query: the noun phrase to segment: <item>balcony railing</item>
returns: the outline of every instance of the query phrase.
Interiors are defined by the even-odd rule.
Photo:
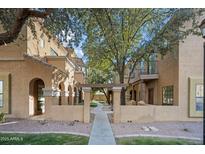
[[[157,61],[151,61],[145,65],[143,69],[139,69],[138,72],[139,70],[140,75],[145,75],[154,74],[158,74],[157,63]]]
[[[141,69],[139,69],[139,74],[142,75],[156,74],[158,74],[158,71],[156,67],[155,68]]]
[[[140,76],[143,75],[151,75],[158,74],[157,61],[154,61],[150,62],[151,63],[145,65],[143,69],[136,69],[131,75],[131,79],[134,80],[140,79]]]

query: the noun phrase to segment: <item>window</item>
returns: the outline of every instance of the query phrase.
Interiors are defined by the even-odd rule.
[[[3,107],[3,82],[4,81],[0,80],[0,108]]]
[[[163,87],[162,90],[162,104],[165,105],[173,105],[173,86],[165,86],[167,87]]]
[[[195,91],[196,89],[195,96],[195,105],[196,111],[200,111],[199,112],[203,111],[203,85],[201,84],[196,84],[196,88]]]
[[[140,60],[140,73],[143,74],[145,73],[145,63],[143,59],[141,62]]]
[[[53,49],[51,47],[50,50],[50,55],[53,56],[58,56],[57,52]]]
[[[45,47],[45,43],[44,36],[43,33],[40,37],[40,47],[43,48]]]

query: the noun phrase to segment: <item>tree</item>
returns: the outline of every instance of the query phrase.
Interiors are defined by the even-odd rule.
[[[191,33],[195,34],[196,30],[197,24],[196,16],[201,15],[204,10],[202,9],[90,9],[88,12],[87,24],[85,26],[87,34],[87,39],[85,43],[85,52],[89,59],[94,59],[98,63],[99,58],[109,60],[111,65],[113,66],[113,71],[117,72],[119,76],[119,82],[124,84],[124,74],[125,68],[128,64],[132,66],[129,76],[128,83],[129,83],[131,75],[135,68],[137,63],[144,57],[151,53],[159,51],[164,54],[172,48],[174,44],[178,43],[178,41],[182,40]],[[182,30],[184,22],[192,19],[193,26],[190,29]],[[122,89],[121,98],[122,101],[121,104],[125,104],[125,93],[126,89]],[[169,39],[169,43],[165,42]],[[158,50],[154,49],[158,48]]]
[[[51,35],[52,35],[56,36],[59,40],[61,42],[67,42],[69,47],[77,46],[81,42],[83,31],[84,30],[78,18],[78,13],[81,12],[81,9],[30,9],[24,8],[22,9],[0,9],[0,25],[3,26],[3,27],[6,32],[0,34],[0,45],[4,45],[15,41],[19,35],[20,32],[24,24],[27,24],[31,29],[35,37],[36,30],[35,32],[35,29],[34,24],[32,19],[35,18],[41,18],[43,22],[43,26],[47,28]]]
[[[101,60],[99,61],[97,65],[94,61],[94,64],[91,58],[87,63],[87,68],[88,66],[87,73],[87,82],[91,84],[101,84],[112,83],[112,77],[113,75],[110,66],[109,61],[99,59]],[[94,93],[98,91],[103,92],[107,100],[108,104],[111,104],[107,91],[106,92],[105,88],[92,88],[92,90]]]
[[[50,14],[51,10],[52,9],[47,9],[44,11],[28,9],[0,9],[0,15],[1,13],[0,19],[0,23],[6,31],[5,33],[1,33],[0,36],[0,45],[10,43],[16,40],[23,26],[30,16],[31,17],[45,18]]]

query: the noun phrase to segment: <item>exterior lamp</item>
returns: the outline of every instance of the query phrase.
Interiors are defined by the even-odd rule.
[[[205,101],[205,90],[203,90],[203,143],[205,146],[205,103],[204,105]],[[202,35],[202,36],[205,40],[205,18],[201,23],[199,27],[201,31]],[[204,72],[203,77],[205,77],[205,64],[204,60],[205,62],[205,42],[203,43],[204,55],[203,61],[204,63],[204,66],[203,69],[204,67],[203,74]],[[205,79],[203,79],[203,87],[205,87]]]

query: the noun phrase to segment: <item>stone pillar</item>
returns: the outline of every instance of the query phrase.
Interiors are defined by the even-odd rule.
[[[52,106],[56,104],[57,101],[58,103],[58,98],[54,96],[53,97],[53,92],[52,88],[44,88],[43,90],[43,94],[45,98],[45,112],[44,114],[46,119],[50,119],[50,115],[52,111]]]
[[[140,84],[140,100],[144,101],[145,103],[146,93],[146,85],[143,80]]]
[[[53,101],[54,101],[53,98],[55,97],[45,97],[45,111],[44,115],[45,113],[45,118],[48,119],[50,118],[50,113],[52,112],[51,107],[52,109]]]
[[[123,88],[119,87],[113,87],[113,111],[114,109],[113,116],[113,123],[120,123],[121,112],[120,109],[121,111],[120,106],[121,98],[120,100],[121,96],[121,89]]]
[[[90,101],[91,88],[89,87],[83,87],[82,89],[84,92],[84,123],[89,123],[90,121],[90,103],[91,99]]]

